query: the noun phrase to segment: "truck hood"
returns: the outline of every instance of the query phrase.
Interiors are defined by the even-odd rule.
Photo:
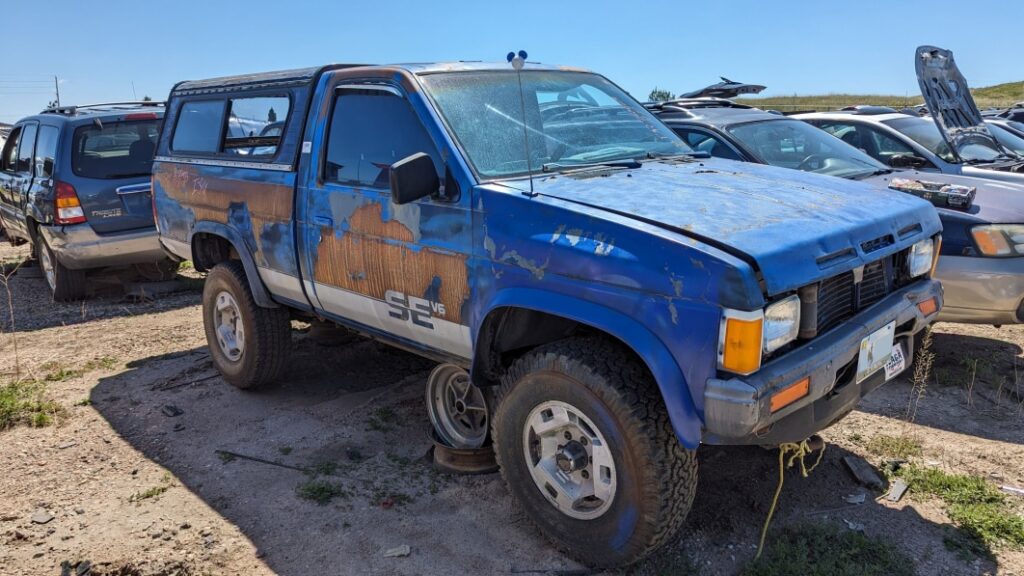
[[[931,46],[921,46],[916,49],[915,58],[915,68],[918,81],[925,103],[941,133],[952,150],[962,157],[962,151],[967,145],[978,144],[1000,151],[1005,151],[987,128],[972,96],[966,80],[960,72],[955,62],[951,51]]]
[[[976,194],[971,207],[965,211],[948,208],[939,209],[940,214],[944,211],[957,212],[970,215],[984,221],[992,223],[1024,223],[1024,183],[1017,184],[976,177],[911,170],[904,170],[872,177],[861,181],[875,184],[880,187],[888,189],[889,183],[893,178],[899,178],[966,186],[976,189]]]
[[[767,293],[775,294],[799,287],[881,258],[941,230],[936,212],[928,202],[904,193],[883,190],[868,184],[775,167],[713,159],[696,162],[647,162],[640,168],[628,170],[592,170],[534,178],[534,194],[575,204],[577,210],[606,211],[652,224],[698,240],[742,258],[759,270]],[[522,179],[502,184],[520,191],[526,187]]]

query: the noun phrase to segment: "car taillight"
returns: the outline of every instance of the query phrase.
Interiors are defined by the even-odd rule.
[[[86,218],[75,189],[71,184],[64,182],[57,181],[55,184],[55,215],[54,222],[60,225],[75,224],[85,222]]]

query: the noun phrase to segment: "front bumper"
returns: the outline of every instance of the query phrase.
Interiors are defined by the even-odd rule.
[[[87,223],[59,226],[40,226],[39,230],[61,264],[70,269],[85,269],[157,262],[169,258],[158,241],[158,234],[155,227],[118,233],[99,235]]]
[[[943,285],[946,303],[938,317],[938,321],[991,324],[1012,324],[1024,322],[1024,257],[997,258],[952,256],[940,256],[935,276]]]
[[[857,384],[855,379],[860,343],[865,337],[895,320],[895,342],[902,343],[907,367],[913,363],[913,336],[935,319],[937,312],[925,317],[916,304],[933,297],[942,308],[942,287],[936,280],[923,280],[897,291],[829,332],[790,352],[765,364],[758,372],[743,378],[708,379],[704,394],[704,434],[701,442],[712,444],[771,444],[800,441],[836,422],[852,410],[863,396],[884,383],[884,369]],[[773,413],[769,410],[772,393],[809,376],[809,392],[805,397]]]

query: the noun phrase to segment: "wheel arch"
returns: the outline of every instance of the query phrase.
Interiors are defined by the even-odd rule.
[[[256,304],[265,308],[276,308],[280,305],[273,301],[260,276],[252,255],[238,232],[225,224],[207,221],[196,222],[189,236],[189,244],[191,248],[193,262],[197,270],[205,272],[221,261],[238,259],[242,265]]]
[[[678,440],[690,450],[699,446],[702,425],[682,372],[671,353],[661,340],[640,323],[624,314],[594,303],[569,296],[526,288],[505,290],[489,303],[476,335],[471,373],[474,383],[485,386],[497,384],[496,378],[501,367],[503,354],[533,347],[565,337],[576,327],[584,327],[612,339],[634,354],[646,367],[654,379]],[[532,327],[525,339],[513,325],[510,336],[502,336],[510,321]]]

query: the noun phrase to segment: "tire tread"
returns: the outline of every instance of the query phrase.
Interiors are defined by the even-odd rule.
[[[653,464],[644,475],[644,494],[653,494],[661,500],[653,509],[658,512],[642,517],[646,527],[636,529],[650,535],[640,547],[629,554],[626,564],[640,560],[672,538],[681,528],[692,505],[698,477],[696,454],[679,443],[658,390],[645,366],[619,344],[602,337],[573,337],[541,346],[518,358],[506,373],[496,393],[496,405],[500,411],[501,401],[526,374],[540,370],[554,370],[573,376],[585,385],[616,413],[627,415],[627,438],[646,438],[647,457]],[[501,446],[498,423],[494,422],[492,433],[496,447]],[[501,450],[496,450],[498,462],[505,477]],[[556,545],[564,550],[564,546],[550,534],[544,534]],[[576,556],[573,550],[565,550],[568,554]],[[578,558],[591,563],[592,559]]]

